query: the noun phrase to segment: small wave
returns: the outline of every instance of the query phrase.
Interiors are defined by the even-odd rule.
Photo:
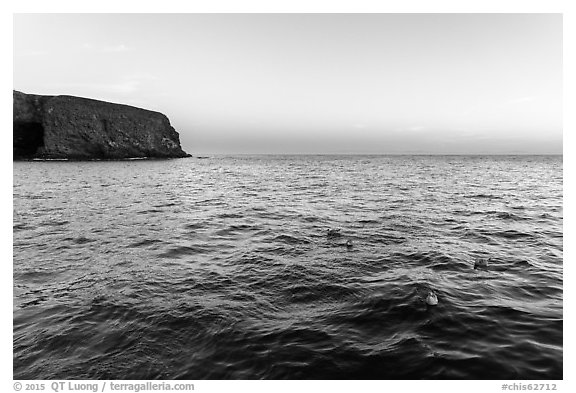
[[[461,235],[461,238],[476,242],[477,243],[495,245],[500,245],[490,234],[487,234],[480,230],[468,229]]]
[[[299,244],[308,244],[311,242],[310,241],[306,239],[301,237],[297,237],[284,234],[282,234],[273,238],[274,243],[275,242],[280,242],[292,245]]]
[[[357,222],[361,224],[372,225],[376,225],[382,223],[379,220],[375,219],[362,219]]]
[[[506,230],[504,231],[496,231],[492,232],[492,235],[495,236],[504,238],[509,239],[520,239],[535,238],[534,234],[515,230]]]
[[[416,264],[420,266],[424,266],[437,271],[465,271],[469,268],[468,264],[464,261],[451,257],[450,256],[437,251],[423,251],[425,252],[418,251],[418,252],[399,254],[396,257]]]
[[[554,220],[557,218],[552,215],[553,214],[546,213],[542,213],[537,217],[544,219]]]
[[[499,200],[504,198],[503,197],[499,195],[489,194],[480,193],[478,194],[467,195],[463,196],[466,198],[477,199],[495,199]]]
[[[405,242],[408,240],[404,237],[395,235],[385,234],[370,234],[367,240],[370,241],[368,242],[387,244],[400,244]]]
[[[380,334],[384,331],[397,331],[398,327],[397,324],[417,323],[425,318],[426,314],[426,307],[420,296],[415,288],[411,286],[404,288],[398,286],[387,291],[363,298],[358,299],[351,303],[346,304],[339,310],[333,313],[330,319],[331,323],[336,324],[348,324],[354,326],[371,326],[380,329]]]
[[[140,214],[157,213],[162,213],[163,211],[163,210],[155,208],[151,209],[150,209],[138,211],[135,213]]]
[[[229,239],[233,239],[245,235],[250,232],[258,231],[260,227],[258,225],[246,224],[234,224],[225,228],[217,230],[213,233],[218,237]]]
[[[187,229],[192,230],[201,229],[205,227],[207,223],[203,222],[196,222],[194,223],[186,224],[184,227]]]
[[[13,230],[19,231],[23,230],[34,229],[35,227],[28,225],[30,224],[23,223],[19,223],[17,224],[13,224]]]
[[[67,238],[63,240],[68,240],[73,242],[73,243],[81,245],[89,243],[95,242],[95,239],[91,239],[83,236],[78,236],[80,237],[72,238]]]
[[[25,195],[24,198],[30,200],[44,200],[53,199],[54,197],[50,195],[35,195],[31,194],[33,195]]]
[[[520,215],[508,212],[494,212],[493,214],[498,218],[504,220],[521,221],[526,220],[529,218]]]
[[[233,213],[230,212],[226,213],[221,213],[216,216],[218,218],[224,219],[235,218],[244,218],[244,214],[238,213]]]
[[[152,206],[155,208],[169,207],[173,206],[177,206],[180,204],[172,202],[169,202],[167,203],[156,205]]]
[[[57,221],[47,221],[42,223],[42,225],[51,226],[61,226],[69,224],[70,222],[66,220],[60,220],[62,221],[55,220]]]
[[[158,239],[145,239],[137,242],[131,243],[128,247],[136,248],[140,247],[147,246],[159,243],[163,243],[163,241]]]
[[[357,293],[355,289],[348,286],[342,285],[317,282],[313,283],[295,284],[287,287],[284,291],[285,295],[291,303],[331,302],[338,301],[351,297],[356,297]]]
[[[203,254],[208,251],[206,248],[198,246],[178,246],[176,247],[172,247],[158,255],[161,258],[165,258],[169,259],[174,258],[180,258],[184,256],[190,256],[194,255]]]
[[[42,295],[35,299],[25,302],[20,305],[21,308],[26,308],[31,306],[35,306],[43,303],[49,299],[49,297],[45,295]]]

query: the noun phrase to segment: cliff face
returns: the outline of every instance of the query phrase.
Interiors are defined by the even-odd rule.
[[[13,149],[14,159],[43,158],[96,159],[116,159],[146,157],[155,158],[176,158],[189,156],[180,147],[179,135],[170,124],[168,118],[163,114],[129,106],[70,96],[42,96],[25,94],[14,90],[13,95]]]

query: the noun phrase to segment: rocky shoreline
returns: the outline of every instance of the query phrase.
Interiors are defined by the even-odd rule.
[[[72,96],[48,96],[27,94],[13,90],[13,160],[114,160],[137,159],[164,159],[190,157],[180,146],[179,133],[171,126],[167,117],[160,113],[125,105]]]

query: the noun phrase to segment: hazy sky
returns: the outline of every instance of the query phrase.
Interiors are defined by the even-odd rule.
[[[134,105],[166,114],[180,135],[184,150],[192,154],[233,153],[562,153],[562,15],[554,14],[16,14],[14,20],[14,89],[28,93],[75,95]]]

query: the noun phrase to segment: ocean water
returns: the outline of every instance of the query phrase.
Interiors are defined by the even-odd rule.
[[[563,164],[561,156],[220,156],[203,159],[103,162],[13,162],[13,378],[20,379],[563,379]],[[424,301],[430,289],[436,293],[439,303],[432,307]],[[475,269],[473,264],[480,259],[488,260],[487,266]],[[341,236],[327,236],[328,230],[339,228]]]

